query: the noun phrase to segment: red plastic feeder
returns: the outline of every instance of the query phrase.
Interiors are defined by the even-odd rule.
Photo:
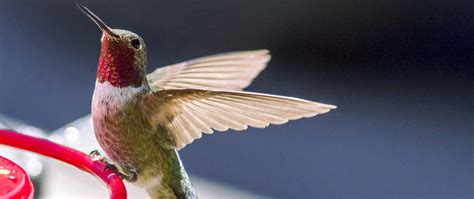
[[[17,148],[26,150],[40,154],[65,162],[97,177],[109,187],[110,198],[115,199],[126,199],[127,193],[122,180],[116,173],[109,169],[106,169],[106,165],[99,161],[93,161],[88,155],[76,150],[47,140],[26,135],[7,130],[0,130],[0,144],[11,146]],[[29,179],[24,170],[12,162],[2,157],[0,160],[0,198],[31,198],[33,193],[33,187]],[[7,168],[8,165],[9,170],[2,170],[1,166]],[[5,192],[7,194],[20,194],[18,195],[1,195]],[[3,176],[1,172],[7,173],[4,180]],[[2,158],[6,162],[3,163]]]
[[[0,198],[15,198],[28,199],[33,198],[34,189],[32,183],[29,178],[25,171],[19,166],[13,162],[5,158],[0,156]]]

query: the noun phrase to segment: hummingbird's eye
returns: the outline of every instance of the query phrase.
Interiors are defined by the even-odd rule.
[[[139,49],[140,47],[140,43],[139,39],[133,39],[131,40],[131,44],[135,49]]]

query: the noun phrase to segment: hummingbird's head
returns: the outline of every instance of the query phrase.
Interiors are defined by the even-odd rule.
[[[127,86],[139,87],[146,83],[146,47],[142,38],[136,34],[130,31],[118,29],[111,29],[99,18],[83,5],[77,4],[78,8],[98,25],[102,32],[101,43],[101,49],[97,74],[97,81],[101,83],[108,82],[116,87],[129,87]]]

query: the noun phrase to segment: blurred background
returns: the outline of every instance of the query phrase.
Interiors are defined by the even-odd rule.
[[[268,48],[273,56],[269,65],[247,90],[291,96],[338,105],[335,111],[313,118],[294,121],[282,126],[272,126],[266,129],[250,129],[243,133],[222,133],[204,137],[181,151],[181,157],[189,173],[193,176],[261,196],[286,198],[474,198],[474,192],[474,59],[474,2],[469,0],[453,1],[420,1],[398,0],[374,1],[302,0],[219,1],[215,0],[186,1],[79,1],[87,6],[113,28],[129,29],[145,38],[148,50],[148,72],[158,67],[201,56],[228,51]],[[63,128],[67,124],[90,113],[90,107],[100,46],[100,30],[75,7],[75,1],[46,1],[24,0],[20,1],[0,1],[0,114],[22,121],[48,132]],[[43,183],[40,187],[49,187],[53,183]]]

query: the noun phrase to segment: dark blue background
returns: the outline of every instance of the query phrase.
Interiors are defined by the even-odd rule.
[[[271,49],[273,58],[268,67],[247,90],[299,97],[339,105],[337,110],[314,118],[295,121],[283,126],[274,126],[263,130],[251,129],[243,133],[224,133],[207,136],[184,149],[181,154],[188,171],[192,174],[232,185],[265,195],[286,198],[294,196],[314,198],[474,198],[474,135],[473,106],[474,96],[474,1],[396,1],[286,0],[232,1],[202,0],[181,2],[177,1],[79,1],[90,8],[112,27],[132,30],[142,36],[147,42],[150,71],[160,66],[200,56],[227,51],[264,48]],[[77,10],[73,1],[30,1],[0,1],[0,112],[49,130],[55,129],[90,112],[90,104],[98,59],[100,33],[94,24]]]

